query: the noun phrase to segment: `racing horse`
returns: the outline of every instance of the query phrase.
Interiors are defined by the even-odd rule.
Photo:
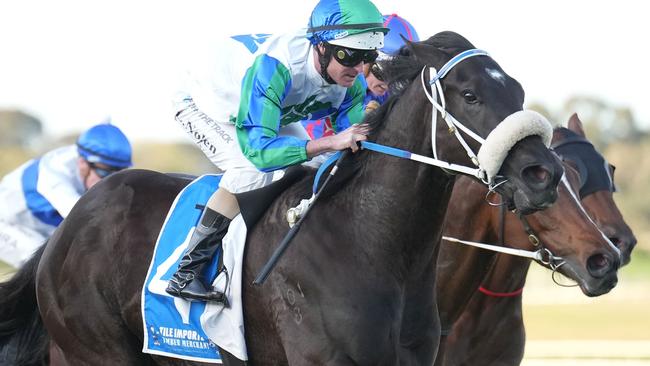
[[[454,32],[442,32],[423,42],[410,44],[390,63],[391,81],[400,87],[390,101],[366,118],[371,127],[369,141],[398,150],[400,154],[383,154],[366,148],[345,161],[340,171],[353,171],[335,192],[319,200],[264,286],[252,286],[253,279],[288,229],[283,219],[286,210],[311,193],[312,174],[302,178],[277,197],[255,226],[248,230],[242,288],[248,358],[255,365],[431,364],[435,356],[439,325],[434,287],[437,246],[454,179],[453,168],[473,173],[508,200],[509,205],[527,214],[553,204],[563,169],[557,157],[548,150],[538,115],[522,111],[524,93],[520,84],[505,73],[491,57]],[[174,198],[188,181],[152,171],[130,170],[114,174],[87,191],[51,238],[40,259],[36,280],[39,311],[58,358],[71,365],[121,364],[126,365],[182,365],[190,362],[141,353],[143,336],[140,294],[156,238]],[[521,129],[506,136],[500,126]],[[394,155],[418,157],[419,161],[401,159]],[[536,123],[534,133],[520,128]],[[494,154],[480,155],[490,145]],[[509,149],[497,150],[509,141]]]
[[[484,192],[482,188],[462,178],[456,183],[450,204],[445,235],[467,237],[482,241],[498,241],[533,248],[529,238],[567,261],[559,270],[576,281],[587,296],[597,296],[607,292],[616,284],[616,254],[591,222],[592,217],[598,227],[620,251],[620,264],[627,264],[636,239],[613,201],[613,169],[586,138],[579,118],[575,114],[569,119],[568,128],[555,128],[551,146],[561,155],[573,183],[572,187],[589,216],[585,215],[563,186],[556,204],[549,209],[531,216],[528,220],[529,231],[514,214],[503,215],[499,209],[482,203],[483,210],[473,210],[466,197],[470,191],[477,203],[482,200]],[[531,260],[505,254],[494,254],[445,242],[441,246],[438,290],[441,297],[441,317],[446,334],[442,338],[436,365],[519,365],[523,357],[525,342],[525,333],[522,315],[522,293]],[[462,270],[467,266],[478,268],[472,276],[465,276],[470,272]],[[491,223],[486,230],[477,226],[479,221]],[[463,228],[453,222],[460,218],[465,219]],[[462,191],[463,203],[457,200]],[[489,215],[487,219],[477,217],[484,214]],[[458,272],[458,262],[464,263]],[[596,199],[588,199],[593,195],[599,195]]]

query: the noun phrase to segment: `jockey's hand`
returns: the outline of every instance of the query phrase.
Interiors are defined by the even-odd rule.
[[[351,126],[342,132],[331,136],[332,140],[332,150],[337,151],[344,150],[348,148],[352,149],[352,152],[356,152],[359,148],[357,142],[361,141],[365,141],[369,132],[369,126],[366,124],[357,124]]]
[[[357,124],[351,126],[342,132],[334,135],[322,137],[318,139],[309,141],[307,145],[307,153],[310,158],[326,152],[339,151],[349,148],[355,153],[359,148],[358,142],[365,141],[370,130],[368,124]]]

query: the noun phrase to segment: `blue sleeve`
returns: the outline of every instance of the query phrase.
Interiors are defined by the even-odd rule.
[[[266,172],[284,168],[288,166],[301,163],[307,160],[306,146],[307,141],[291,136],[279,136],[281,109],[282,103],[291,87],[291,76],[288,69],[278,60],[267,55],[260,55],[248,70],[243,80],[240,104],[236,125],[238,141],[244,155],[260,170]]]

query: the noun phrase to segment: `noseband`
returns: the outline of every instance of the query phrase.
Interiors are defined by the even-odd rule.
[[[522,224],[522,226],[528,235],[528,239],[534,248],[539,248],[538,251],[540,253],[538,261],[543,265],[548,267],[552,270],[555,271],[561,266],[567,262],[558,256],[554,256],[550,249],[547,248],[541,241],[538,236],[532,228],[525,216],[518,211],[514,212]],[[500,226],[503,228],[505,221],[505,206],[501,205],[501,209]],[[505,234],[503,229],[500,243],[503,244],[505,239]]]

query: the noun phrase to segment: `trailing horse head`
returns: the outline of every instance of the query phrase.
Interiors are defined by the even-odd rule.
[[[506,73],[485,51],[475,49],[470,42],[454,32],[442,32],[422,42],[407,44],[396,57],[388,61],[387,74],[393,95],[401,95],[402,102],[394,107],[401,109],[400,117],[408,116],[410,123],[405,127],[403,122],[388,123],[395,126],[382,129],[383,135],[376,138],[398,144],[401,140],[395,138],[413,130],[421,137],[416,145],[406,147],[448,163],[447,171],[455,170],[474,176],[505,197],[510,207],[526,214],[549,207],[557,197],[556,187],[561,178],[563,169],[558,159],[548,149],[551,137],[551,126],[543,116],[531,111],[523,111],[524,92],[520,84]],[[392,103],[376,112],[381,115]]]
[[[559,128],[554,130],[552,147],[562,158],[566,162],[575,167],[579,173],[579,193],[586,210],[606,236],[620,249],[621,261],[623,265],[629,263],[632,251],[637,241],[632,231],[623,219],[622,215],[613,199],[613,192],[615,192],[614,175],[615,167],[607,162],[605,158],[601,155],[587,139],[581,122],[576,113],[569,118],[568,128]]]
[[[617,271],[620,265],[619,251],[591,219],[583,206],[577,193],[580,182],[579,173],[565,162],[565,174],[559,187],[558,201],[548,209],[528,216],[520,218],[526,229],[526,236],[519,228],[519,238],[516,234],[506,237],[506,242],[513,240],[525,243],[528,239],[531,249],[540,249],[546,253],[539,262],[543,265],[561,273],[577,282],[584,294],[588,296],[598,296],[609,292],[617,283]]]

